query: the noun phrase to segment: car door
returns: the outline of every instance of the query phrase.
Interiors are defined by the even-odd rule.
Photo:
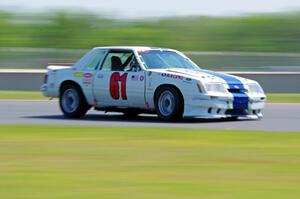
[[[145,77],[146,79],[145,71],[141,69],[136,60],[133,60],[133,63],[130,64],[127,77],[127,83],[126,87],[127,91],[127,100],[128,104],[130,107],[141,108],[146,108],[145,99],[145,86],[146,82]]]
[[[93,83],[94,87],[94,92],[95,98],[99,107],[141,107],[144,103],[144,87],[145,77],[143,71],[139,70],[133,70],[130,68],[131,62],[134,57],[133,52],[128,50],[111,50],[107,55],[103,63],[101,69],[97,73]]]

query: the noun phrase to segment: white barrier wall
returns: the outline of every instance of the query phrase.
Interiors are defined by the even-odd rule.
[[[227,72],[230,74],[240,76],[258,81],[262,86],[266,93],[300,93],[300,72]],[[0,90],[11,90],[38,91],[40,87],[43,82],[45,70],[0,70]]]

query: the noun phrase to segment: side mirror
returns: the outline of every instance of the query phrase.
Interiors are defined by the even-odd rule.
[[[134,59],[133,59],[130,65],[131,71],[136,72],[140,71],[140,67],[136,60]]]

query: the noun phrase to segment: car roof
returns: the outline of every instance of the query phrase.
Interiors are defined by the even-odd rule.
[[[175,51],[175,50],[167,48],[154,47],[144,46],[107,46],[103,47],[96,47],[93,49],[106,49],[110,50],[114,49],[119,50],[131,50],[135,51],[144,50],[166,50]]]

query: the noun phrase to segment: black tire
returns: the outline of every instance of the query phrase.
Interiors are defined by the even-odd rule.
[[[76,85],[72,84],[67,84],[62,87],[59,100],[60,108],[64,115],[65,116],[69,118],[79,118],[83,117],[90,108],[90,106],[88,105],[84,96],[81,89]]]
[[[156,93],[155,98],[155,109],[158,116],[161,120],[168,121],[178,121],[182,119],[184,109],[184,105],[183,98],[180,92],[175,88],[171,86],[166,86],[159,88]]]
[[[238,117],[234,116],[236,117],[232,117],[231,116],[230,121],[238,121],[239,120]]]

